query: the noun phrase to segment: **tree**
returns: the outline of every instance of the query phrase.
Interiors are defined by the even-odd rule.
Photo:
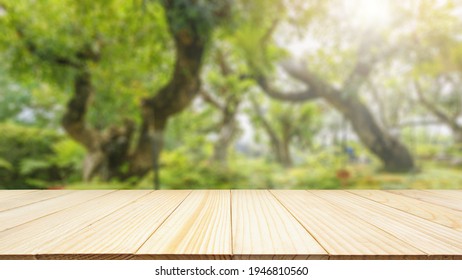
[[[439,121],[451,129],[457,146],[462,147],[462,124],[459,120],[462,116],[462,93],[460,89],[462,84],[462,43],[460,39],[462,23],[460,15],[455,11],[462,6],[451,1],[444,1],[440,4],[424,1],[420,5],[419,13],[414,15],[415,27],[414,39],[415,47],[408,50],[407,59],[403,59],[413,66],[408,75],[409,81],[406,86],[410,92],[415,92],[419,103]]]
[[[283,60],[280,66],[291,77],[306,87],[292,92],[285,92],[277,89],[269,82],[270,73],[259,63],[250,57],[249,62],[258,83],[265,93],[272,98],[288,102],[306,102],[318,99],[323,99],[342,114],[351,123],[354,130],[363,144],[382,161],[387,171],[400,172],[410,171],[414,169],[414,160],[406,146],[380,126],[366,104],[359,97],[364,84],[369,78],[375,67],[379,62],[389,59],[400,49],[401,45],[388,44],[387,39],[380,30],[374,30],[370,27],[358,31],[352,35],[344,30],[333,30],[333,36],[329,44],[334,46],[330,54],[314,58],[310,56],[312,60],[322,60],[318,64],[307,59],[293,58]],[[268,46],[277,31],[277,25],[279,21],[275,20],[266,32],[262,32],[258,44],[262,53],[270,53],[262,56],[267,59],[271,60],[271,50]],[[322,20],[310,22],[309,28],[315,28],[320,24],[324,29],[326,24],[337,23],[339,27],[345,26],[336,21],[341,22],[345,19],[341,15],[339,18],[327,17],[327,22]],[[330,49],[325,48],[318,50],[318,55],[327,53]],[[332,67],[326,73],[320,74],[325,66]],[[348,73],[347,75],[341,74],[336,74],[335,67],[339,73]],[[329,9],[335,9],[336,5],[332,5]],[[342,44],[348,46],[341,50]],[[338,56],[335,60],[331,56]]]
[[[153,167],[158,171],[158,161],[162,146],[163,133],[169,119],[187,107],[197,94],[200,87],[200,71],[205,50],[214,28],[229,15],[230,4],[226,1],[190,2],[171,0],[149,3],[143,11],[124,1],[107,1],[103,3],[92,1],[61,1],[49,0],[34,2],[27,5],[8,1],[2,5],[6,11],[7,32],[2,37],[2,43],[10,48],[14,46],[19,58],[26,53],[30,54],[29,63],[44,72],[48,71],[65,77],[60,80],[54,75],[51,82],[61,82],[64,88],[69,88],[72,95],[62,119],[62,125],[68,134],[87,149],[88,154],[84,164],[84,178],[88,180],[97,175],[105,179],[115,178],[124,179],[145,174]],[[104,127],[96,127],[88,121],[92,101],[100,95],[96,76],[123,68],[123,59],[132,59],[140,64],[135,77],[120,76],[131,82],[151,80],[144,77],[151,75],[168,76],[155,85],[144,86],[143,91],[151,90],[155,93],[138,95],[142,101],[139,121],[123,117],[118,124],[111,124]],[[117,89],[110,88],[110,98],[116,99]],[[172,70],[170,75],[165,75],[165,65]],[[138,133],[136,123],[140,123]],[[174,52],[168,51],[171,45]],[[118,78],[108,75],[109,79]],[[19,66],[19,61],[12,61]]]
[[[237,118],[240,106],[249,87],[252,83],[247,79],[241,75],[239,71],[235,69],[237,66],[230,63],[232,56],[231,50],[223,51],[224,47],[220,48],[215,47],[213,63],[207,72],[206,82],[201,92],[202,99],[216,109],[219,113],[219,123],[215,126],[218,131],[217,139],[214,144],[214,150],[212,158],[213,161],[225,167],[227,166],[228,154],[229,148],[239,133],[239,126]]]
[[[430,84],[426,83],[425,91],[423,88],[420,81],[416,81],[414,85],[420,104],[424,107],[442,123],[450,128],[454,137],[454,141],[459,148],[462,148],[462,123],[458,122],[462,115],[462,92],[460,91],[461,85],[461,78],[458,74],[452,75],[448,75],[442,74],[434,80],[429,80]]]
[[[267,110],[264,110],[257,100],[253,97],[249,97],[251,102],[254,114],[258,123],[260,123],[267,135],[270,141],[273,153],[278,163],[287,168],[293,166],[293,161],[291,153],[291,147],[296,146],[300,148],[305,148],[310,145],[313,137],[319,128],[319,124],[316,119],[317,110],[314,104],[282,104],[279,102],[271,101]]]

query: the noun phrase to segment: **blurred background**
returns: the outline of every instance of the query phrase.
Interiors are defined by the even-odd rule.
[[[222,188],[342,189],[346,188],[389,189],[462,188],[462,0],[249,0],[99,0],[0,0],[0,189],[30,188],[45,189],[169,189]]]

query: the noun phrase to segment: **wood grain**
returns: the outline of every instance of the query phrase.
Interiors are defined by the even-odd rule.
[[[373,191],[363,190],[354,190],[350,192],[355,194],[394,208],[417,216],[436,223],[452,228],[459,231],[462,231],[462,212],[454,210],[441,206],[405,196],[387,192],[374,190]]]
[[[424,201],[439,205],[445,207],[460,211],[462,211],[462,198],[453,196],[451,195],[447,195],[439,193],[420,190],[394,190],[389,192],[397,194],[403,195],[414,198]]]
[[[59,196],[36,203],[29,204],[12,209],[0,212],[0,232],[31,221],[57,212],[64,210],[107,194],[114,191],[98,190],[91,190],[89,191],[74,191],[66,195]]]
[[[60,191],[52,190],[41,190],[43,191],[24,192],[18,195],[11,196],[1,200],[0,203],[0,211],[3,211],[38,202],[46,200],[52,198],[68,194],[72,192],[68,190],[58,190]]]
[[[72,257],[72,255],[79,255],[81,260],[84,256],[102,255],[109,256],[113,258],[127,258],[136,252],[150,236],[165,220],[173,211],[186,197],[191,191],[156,191],[143,196],[134,203],[129,204],[121,208],[100,220],[84,228],[57,241],[53,241],[42,247],[37,253],[42,258],[53,258],[57,255]]]
[[[19,191],[0,191],[0,240],[0,259],[328,259],[462,259],[461,210],[456,210],[460,205],[460,191],[429,190],[425,191],[314,191],[250,190],[114,191],[110,190],[78,191],[54,191],[23,190]]]
[[[40,190],[31,190],[27,189],[29,190],[0,190],[0,205],[2,202],[2,200],[19,195],[26,193],[32,192],[36,192]]]
[[[232,254],[231,241],[230,190],[198,190],[192,192],[164,223],[162,224],[136,253],[137,257],[143,259],[188,258],[187,256],[194,258],[217,259],[230,258]]]
[[[327,258],[327,253],[310,234],[303,227],[268,191],[246,190],[232,190],[232,217],[233,239],[233,251],[235,259],[258,258],[268,259],[281,258],[293,259],[294,258],[306,259],[311,258]]]
[[[87,202],[65,210],[37,219],[25,224],[0,232],[0,258],[10,255],[22,255],[26,256],[35,255],[44,247],[45,247],[51,242],[57,242],[62,239],[105,217],[120,208],[151,192],[152,191],[116,191]]]
[[[462,233],[452,229],[395,209],[345,191],[313,191],[312,193],[329,201],[340,207],[345,211],[352,213],[363,220],[376,226],[424,252],[431,258],[438,258],[448,256],[462,256]]]
[[[276,191],[271,191],[275,196],[301,223],[316,239],[320,244],[328,252],[331,259],[386,259],[398,256],[401,258],[417,258],[423,254],[423,252],[375,226],[360,219],[323,199],[305,191],[278,190]]]
[[[431,189],[433,190],[425,190],[425,191],[437,196],[445,198],[449,198],[451,200],[455,199],[458,201],[462,201],[462,190],[435,190]]]

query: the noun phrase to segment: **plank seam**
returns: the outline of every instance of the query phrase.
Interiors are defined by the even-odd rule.
[[[137,202],[137,201],[154,192],[155,191],[150,191],[145,194],[139,197],[124,205],[118,208],[97,220],[96,220],[82,228],[77,232],[79,232],[86,229],[96,223],[111,215],[112,215],[117,212],[128,206],[133,204]],[[117,190],[120,191],[122,190]]]
[[[162,226],[168,219],[178,208],[190,195],[191,195],[192,191],[191,189],[189,192],[179,204],[172,210],[170,214],[166,216],[166,217],[159,225],[146,239],[134,252],[133,255],[136,256],[138,252],[146,243],[157,231],[158,229],[162,227]]]
[[[383,190],[385,191],[394,194],[401,195],[405,197],[416,199],[423,202],[429,203],[434,205],[443,207],[456,211],[462,212],[462,210],[458,209],[443,205],[440,204],[435,202],[426,200],[404,194],[399,194],[392,191],[394,190]],[[429,194],[431,194],[428,192],[424,192]],[[421,191],[423,190],[418,190]]]
[[[380,231],[392,236],[411,247],[422,253],[422,255],[428,256],[429,255],[427,252],[423,251],[415,246],[403,240],[394,234],[379,227],[371,223],[352,212],[347,209],[342,208],[333,203],[326,199],[318,195],[314,192],[312,191],[306,190],[307,192],[312,194],[325,201],[329,204],[333,206],[334,208],[338,208],[340,210],[345,211],[351,215],[376,228]]]
[[[114,209],[114,211],[112,211],[96,220],[91,223],[86,225],[77,231],[75,232],[78,232],[85,229],[89,227],[95,223],[103,219],[117,211],[133,203],[139,199],[153,192],[151,191],[152,192],[148,192],[145,194],[118,208]],[[40,258],[39,257],[44,254],[42,254],[38,253],[34,254],[36,258]],[[110,192],[113,193],[120,192],[120,190],[115,190],[114,192]],[[101,198],[100,196],[99,198]]]
[[[356,193],[349,190],[345,190],[349,193],[357,196],[363,199],[368,199],[369,201],[374,202],[383,206],[408,214],[423,220],[429,222],[446,227],[452,230],[457,230],[453,228],[444,224],[438,223],[434,221],[430,220],[427,219],[410,212],[405,211],[401,209],[385,204],[379,202],[374,200],[367,197],[362,196]],[[420,200],[411,197],[403,196],[405,197],[414,200],[418,201],[416,202],[428,203],[428,202]],[[437,204],[432,204],[430,205],[443,207],[445,206],[435,205]],[[453,210],[453,209],[445,207],[449,210]],[[402,196],[403,195],[397,194],[394,195]],[[395,193],[391,193],[389,194],[393,194]]]
[[[315,240],[322,249],[326,252],[328,257],[330,257],[330,253],[319,241],[308,229],[304,227],[300,220],[281,202],[274,194],[271,190],[267,190],[286,211],[292,216],[311,237]]]
[[[233,219],[232,202],[233,204],[232,195],[232,191],[231,189],[229,190],[230,194],[230,230],[231,248],[231,258],[233,258],[234,254],[234,244],[233,227]]]
[[[16,197],[17,196],[19,196],[25,194],[29,194],[34,192],[38,192],[40,190],[26,190],[25,192],[11,195],[12,196],[8,196],[5,198],[0,199],[0,201],[1,203],[1,200],[5,200]],[[2,192],[6,192],[5,193],[9,191],[10,190],[0,190],[0,195]]]
[[[0,231],[1,232],[12,229],[19,226],[29,223],[48,216],[55,214],[62,211],[70,209],[74,207],[80,206],[82,204],[86,203],[95,199],[100,198],[107,195],[115,192],[117,190],[112,190],[107,193],[100,196],[95,197],[88,200],[82,201],[82,202],[72,206],[63,208],[58,210],[54,212],[49,213],[45,215],[41,216],[20,224],[14,226]],[[22,207],[29,206],[27,205],[23,205],[25,206],[20,206]],[[73,193],[68,193],[71,194]],[[58,196],[61,197],[63,196]]]
[[[51,197],[36,201],[26,204],[3,210],[0,210],[0,212],[3,212],[16,209],[21,207],[28,206],[33,204],[38,203],[52,199],[65,196],[70,194],[73,192],[71,191],[55,197]],[[32,192],[29,192],[25,194],[29,194]]]

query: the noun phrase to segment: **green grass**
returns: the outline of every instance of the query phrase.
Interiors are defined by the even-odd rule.
[[[374,166],[366,165],[351,165],[340,168],[348,171],[349,177],[343,181],[336,177],[339,169],[324,167],[311,167],[307,166],[285,169],[259,161],[253,162],[237,162],[230,172],[230,176],[223,175],[227,171],[219,170],[215,175],[213,167],[199,168],[201,173],[195,172],[193,168],[180,172],[165,170],[161,172],[162,189],[287,189],[462,189],[462,170],[438,165],[430,163],[426,163],[419,172],[407,174],[401,174],[378,172]],[[148,176],[136,185],[117,182],[103,182],[77,183],[66,186],[66,189],[152,189],[152,176]]]

